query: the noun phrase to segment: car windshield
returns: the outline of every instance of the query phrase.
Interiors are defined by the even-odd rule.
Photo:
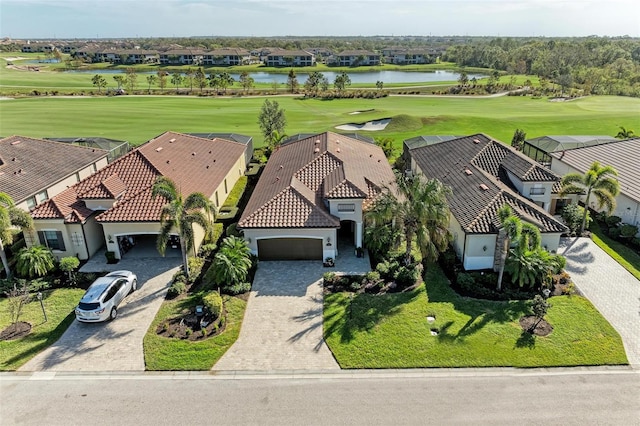
[[[99,303],[86,303],[80,302],[78,306],[78,307],[80,310],[89,311],[96,310],[100,307]]]

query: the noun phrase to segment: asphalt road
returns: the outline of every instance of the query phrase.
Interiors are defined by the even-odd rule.
[[[68,425],[72,424],[165,425],[232,424],[319,425],[363,424],[370,425],[481,424],[636,425],[640,424],[640,370],[603,368],[599,369],[520,370],[504,369],[334,373],[326,374],[276,374],[250,375],[183,373],[159,374],[73,374],[37,373],[26,375],[0,374],[0,424]]]

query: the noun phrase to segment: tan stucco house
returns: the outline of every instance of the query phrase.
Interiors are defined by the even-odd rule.
[[[80,259],[87,259],[104,246],[119,259],[124,253],[122,246],[124,239],[154,242],[160,231],[160,212],[166,200],[152,197],[152,186],[158,177],[165,176],[173,180],[184,196],[194,192],[201,192],[211,199],[217,207],[222,205],[239,177],[243,175],[247,167],[245,151],[250,145],[219,138],[207,139],[174,132],[166,132],[132,151],[91,176],[81,181],[36,208],[32,213],[36,230],[26,239],[28,245],[41,244],[48,246],[56,257],[76,256]],[[197,249],[203,236],[202,229],[195,229]]]
[[[380,194],[383,188],[394,181],[394,174],[381,148],[371,143],[330,132],[293,140],[273,152],[238,223],[252,251],[262,260],[298,260],[307,259],[320,260],[337,257],[340,242],[344,241],[351,249],[363,246],[363,213]]]
[[[624,140],[619,140],[598,145],[578,148],[551,153],[551,170],[561,176],[570,173],[584,174],[590,167],[593,162],[598,161],[602,165],[612,166],[618,173],[618,180],[620,187],[620,192],[616,199],[616,210],[611,214],[621,217],[623,222],[640,227],[640,137]],[[598,210],[597,202],[592,197],[589,207]],[[584,202],[585,196],[579,198]]]
[[[437,142],[409,150],[411,161],[411,173],[421,173],[429,178],[437,178],[453,190],[449,200],[451,215],[449,228],[454,238],[453,245],[466,270],[493,269],[497,263],[500,252],[497,248],[500,226],[497,211],[507,203],[521,219],[537,226],[542,233],[542,245],[551,252],[557,250],[561,234],[567,230],[566,226],[550,214],[552,189],[559,181],[560,177],[546,169],[513,148],[482,134]]]
[[[6,192],[14,201],[16,206],[26,211],[30,211],[40,204],[64,191],[68,188],[95,173],[108,164],[108,152],[102,149],[82,147],[64,143],[21,136],[12,136],[0,139],[0,192]]]

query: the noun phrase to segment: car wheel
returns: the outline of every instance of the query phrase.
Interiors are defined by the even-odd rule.
[[[114,320],[117,316],[117,311],[116,307],[113,307],[110,314],[110,320]]]
[[[137,290],[137,281],[135,278],[132,283],[131,292],[133,292]]]

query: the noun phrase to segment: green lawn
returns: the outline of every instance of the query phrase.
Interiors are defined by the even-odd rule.
[[[487,367],[504,366],[527,367],[597,365],[615,365],[628,363],[619,335],[586,298],[561,296],[551,298],[552,307],[546,318],[555,328],[547,337],[535,337],[523,332],[518,323],[519,318],[530,312],[526,301],[496,302],[462,298],[450,289],[446,278],[437,266],[431,266],[426,275],[426,284],[411,292],[381,296],[357,295],[351,301],[346,293],[333,294],[324,298],[324,321],[325,338],[341,368],[411,368],[434,367]],[[437,319],[432,325],[427,322],[427,315],[434,315]],[[439,336],[431,336],[430,328],[439,329]]]
[[[592,239],[597,245],[611,256],[615,260],[639,280],[640,280],[640,255],[630,248],[608,237],[601,228],[599,224],[595,221],[590,224],[589,230],[592,232]]]
[[[73,310],[84,293],[83,289],[58,289],[43,292],[43,300],[48,319],[45,323],[40,304],[35,298],[23,308],[23,312],[19,320],[29,322],[32,326],[31,333],[24,338],[8,341],[0,341],[0,371],[11,371],[17,369],[43,350],[55,342],[64,332],[75,318]],[[0,330],[5,329],[10,323],[10,317],[7,309],[8,301],[4,297],[0,302]]]
[[[174,301],[165,301],[159,311],[144,338],[144,351],[146,370],[209,370],[231,346],[238,338],[246,306],[246,302],[236,297],[224,296],[224,302],[228,313],[226,329],[222,334],[196,342],[161,337],[156,334],[157,327],[165,319],[179,315],[183,309],[194,309],[196,302],[194,296]]]
[[[362,133],[373,137],[392,137],[399,149],[404,139],[420,135],[450,134],[463,135],[483,132],[502,141],[509,142],[516,128],[523,128],[529,137],[551,134],[615,134],[620,124],[630,128],[640,128],[640,99],[608,96],[592,97],[564,103],[522,97],[476,98],[392,97],[370,100],[364,99],[318,100],[287,96],[276,99],[284,109],[287,120],[286,133],[290,135],[297,133],[322,132],[335,129],[340,124],[405,115],[413,117],[421,123],[421,127],[408,129],[391,125],[389,130]],[[138,145],[168,130],[183,132],[234,132],[253,136],[257,147],[263,143],[256,117],[265,98],[226,98],[117,96],[108,98],[104,97],[63,98],[49,97],[0,100],[0,128],[3,136],[15,134],[34,137],[99,136],[125,140]],[[371,109],[371,111],[356,115],[349,113]]]

